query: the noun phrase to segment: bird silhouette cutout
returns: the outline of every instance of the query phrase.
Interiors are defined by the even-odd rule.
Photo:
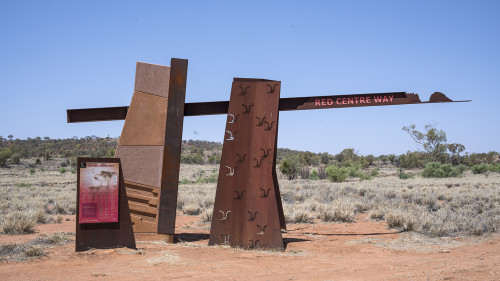
[[[237,200],[241,199],[245,192],[244,190],[240,192],[241,191],[234,190],[235,194],[236,192],[236,197],[233,199],[239,199]]]
[[[219,220],[223,221],[227,220],[229,212],[230,213],[232,212],[230,211],[225,212],[221,210],[220,210],[219,211],[222,215],[221,219]]]
[[[259,235],[264,235],[265,231],[265,230],[267,227],[267,225],[266,225],[262,227],[261,225],[257,225],[258,229],[259,227],[259,232],[256,233]]]
[[[259,120],[258,121],[256,125],[257,126],[263,126],[264,122],[267,122],[265,121],[266,117],[260,118],[261,117],[257,117],[255,118]]]
[[[243,113],[249,113],[251,109],[252,106],[255,106],[252,104],[248,105],[244,104],[241,105],[246,108],[244,109]]]
[[[250,215],[249,219],[247,220],[252,221],[254,221],[257,213],[257,211],[253,212],[249,211],[247,211]]]
[[[239,155],[241,154],[236,153],[236,155],[238,158],[237,163],[243,163],[247,154],[243,154],[243,156]]]
[[[270,148],[266,150],[266,149],[261,148],[259,149],[263,151],[263,153],[261,157],[262,158],[267,158],[269,154],[272,149]]]
[[[248,88],[250,88],[250,86],[247,86],[244,88],[241,83],[238,87],[242,90],[241,91],[238,95],[246,95]]]
[[[271,86],[270,84],[266,84],[267,87],[269,87],[269,91],[266,93],[271,94],[275,92],[276,85],[277,87],[278,85],[279,84],[275,84]]]
[[[263,198],[267,198],[269,194],[269,191],[272,189],[268,188],[266,191],[264,188],[260,188],[260,189],[262,192],[261,196],[259,197]]]

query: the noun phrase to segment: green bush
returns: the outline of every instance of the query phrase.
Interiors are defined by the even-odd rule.
[[[62,167],[60,169],[60,173],[62,174],[66,173],[66,168]]]
[[[481,174],[486,172],[490,169],[489,168],[487,164],[480,164],[478,165],[474,165],[471,169],[474,174]]]
[[[11,160],[13,164],[20,164],[21,155],[19,153],[15,153],[11,156]]]
[[[342,182],[346,180],[349,176],[349,168],[345,167],[343,167],[339,168],[339,167],[335,165],[331,165],[327,167],[325,171],[329,180],[333,182]]]
[[[36,165],[41,165],[42,163],[41,164],[41,159],[39,158],[37,158],[35,162]]]
[[[312,169],[312,170],[309,175],[309,179],[312,180],[318,180],[319,178],[318,171],[316,169]]]
[[[289,180],[292,180],[297,178],[299,174],[300,170],[300,165],[299,160],[295,157],[286,157],[286,158],[282,160],[279,166],[279,168],[282,174],[287,176]]]
[[[437,178],[458,177],[463,176],[463,171],[464,171],[462,166],[458,167],[454,167],[450,164],[442,164],[438,162],[430,162],[425,165],[425,166],[422,172],[422,177],[429,178]]]
[[[489,170],[492,172],[500,172],[500,163],[493,163],[489,165]]]
[[[35,174],[36,173],[36,169],[34,168],[30,168],[30,174]]]
[[[375,177],[379,175],[379,168],[377,168],[373,169],[370,173],[370,176]]]
[[[11,150],[7,148],[4,148],[0,150],[0,167],[5,167],[8,159],[10,158],[12,154]]]

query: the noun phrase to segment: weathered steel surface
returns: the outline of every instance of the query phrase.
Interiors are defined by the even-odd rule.
[[[123,173],[120,164],[119,211],[119,221],[112,223],[102,223],[80,224],[79,219],[79,207],[76,208],[76,234],[75,251],[84,251],[93,248],[106,248],[123,247],[136,248],[135,240],[131,222],[131,216],[127,200],[128,193],[123,182]],[[81,162],[100,162],[100,160],[95,158],[79,158],[77,164],[79,168]],[[120,159],[106,159],[106,162],[120,163]],[[76,206],[79,206],[80,198],[80,192],[77,192],[77,199]],[[78,174],[77,182],[80,182],[80,175]]]
[[[170,67],[159,65],[151,64],[147,63],[137,62],[136,70],[135,85],[134,89],[141,92],[148,93],[152,95],[156,95],[162,97],[167,98],[169,91]]]
[[[166,98],[149,94],[142,92],[135,91],[133,95],[132,99],[122,133],[119,141],[119,145],[141,145],[162,146],[165,142],[165,131],[167,115],[167,105],[168,103]]]
[[[163,161],[163,156],[164,146],[138,146],[140,145],[130,146],[118,145],[115,155],[115,157],[122,159],[123,170],[125,177],[125,181],[160,188],[161,186],[161,177]]]
[[[187,60],[177,59],[171,59],[171,67],[141,63],[137,63],[136,80],[134,92],[115,157],[119,157],[122,161],[125,182],[133,227],[136,236],[143,233],[142,237],[159,237],[164,233],[169,241],[173,241],[177,198],[177,193],[182,137],[183,114],[187,71]],[[85,111],[79,110],[76,116],[86,116]]]
[[[440,92],[436,92],[430,96],[430,101],[424,102],[420,101],[418,95],[404,92],[391,92],[389,93],[375,93],[351,95],[316,96],[306,97],[281,98],[279,102],[279,110],[283,111],[333,108],[344,108],[351,107],[374,106],[431,103],[454,102],[468,102],[471,100],[457,101],[453,101]],[[127,107],[118,107],[114,108],[73,109],[67,109],[68,123],[97,121],[116,120],[124,119],[123,112],[126,114]],[[228,114],[229,101],[217,101],[212,102],[186,103],[184,109],[184,116],[214,115],[219,114]],[[95,113],[95,119],[91,118]],[[109,119],[105,119],[106,115]]]
[[[220,168],[209,241],[209,245],[225,244],[247,248],[261,247],[283,249],[283,242],[280,229],[285,227],[281,205],[278,184],[276,176],[276,152],[279,97],[280,93],[280,82],[260,79],[241,79],[235,78],[233,81]]]
[[[159,217],[158,232],[163,234],[174,235],[175,229],[175,225],[179,176],[182,135],[184,115],[184,109],[188,61],[183,59],[172,59],[171,64],[169,84],[168,98],[167,116],[165,132],[165,145],[161,180],[160,201],[158,212]]]
[[[67,109],[67,123],[89,122],[102,121],[122,120],[126,119],[127,114],[129,106],[122,107],[111,107],[97,108],[75,109]]]

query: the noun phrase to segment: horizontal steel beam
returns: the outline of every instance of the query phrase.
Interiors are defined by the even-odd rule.
[[[318,96],[308,97],[279,98],[279,111],[338,108],[374,106],[433,103],[462,102],[468,102],[471,100],[457,101],[453,101],[441,93],[437,92],[432,95],[429,101],[425,102],[421,102],[418,95],[404,92],[391,92],[387,93],[375,93],[351,95]],[[101,121],[125,120],[128,110],[128,105],[121,107],[94,108],[80,109],[67,109],[67,119],[68,123]],[[216,115],[228,113],[229,101],[186,103],[184,109],[184,116]]]

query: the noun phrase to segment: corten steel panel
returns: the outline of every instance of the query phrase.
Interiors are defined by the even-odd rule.
[[[161,179],[160,202],[158,213],[158,233],[173,235],[175,232],[175,225],[177,202],[181,150],[185,100],[188,61],[183,59],[172,59],[170,69],[167,116],[165,134],[165,146],[163,160],[163,166]]]
[[[279,97],[280,93],[280,82],[276,81],[256,79],[234,79],[233,81],[222,154],[211,229],[210,233],[209,244],[227,244],[247,248],[257,247],[283,249],[283,242],[280,228],[285,226],[280,223],[280,216],[279,191],[275,170]]]
[[[115,223],[85,224],[79,224],[79,208],[80,192],[77,192],[76,213],[76,232],[75,251],[83,251],[94,248],[108,248],[121,247],[136,248],[130,212],[127,200],[127,192],[123,180],[122,165],[120,165],[119,215],[119,222]],[[99,158],[78,158],[78,168],[81,162],[100,162]],[[106,159],[106,162],[120,163],[120,159]],[[78,174],[77,183],[81,181]]]
[[[166,66],[137,62],[136,67],[135,91],[139,91],[167,98],[169,90],[170,67]]]
[[[162,146],[125,146],[119,145],[116,150],[115,157],[120,158],[123,166],[124,179],[128,182],[136,183],[161,188],[161,178],[164,147]]]
[[[132,221],[134,233],[143,232],[157,233],[157,214],[159,188],[128,182],[125,183]]]
[[[167,99],[162,97],[135,91],[133,95],[121,136],[119,141],[119,145],[129,145],[127,146],[138,145],[144,146],[146,145],[159,146],[164,145],[165,140],[165,130],[167,115]]]

